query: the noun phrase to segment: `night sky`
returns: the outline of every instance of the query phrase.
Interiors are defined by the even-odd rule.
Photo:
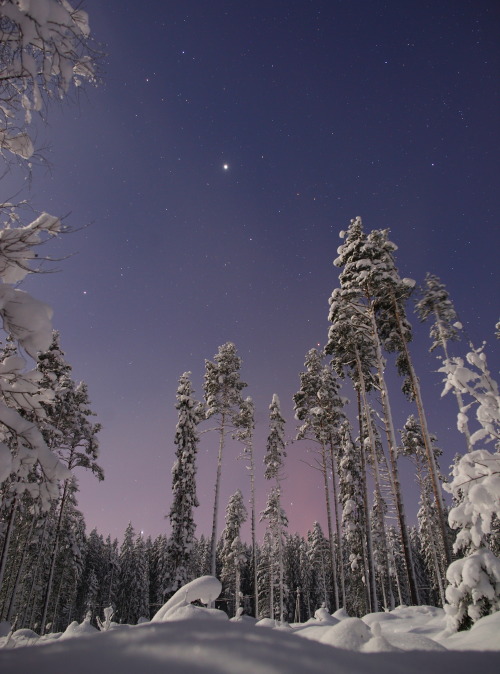
[[[196,392],[201,398],[205,358],[212,359],[220,344],[233,340],[243,361],[242,376],[257,407],[258,511],[264,508],[267,488],[261,471],[271,394],[279,394],[291,439],[295,430],[292,401],[307,350],[326,342],[328,298],[338,283],[338,271],[332,264],[341,241],[337,233],[359,214],[367,230],[390,227],[401,274],[421,283],[428,270],[446,282],[469,338],[479,345],[486,338],[490,366],[496,377],[499,361],[493,326],[499,317],[498,296],[500,88],[500,6],[497,0],[367,1],[352,0],[190,1],[85,0],[93,36],[104,52],[101,85],[50,109],[47,126],[39,125],[37,142],[49,164],[35,167],[30,191],[23,192],[37,208],[66,217],[71,228],[90,225],[44,250],[55,257],[73,256],[54,265],[60,272],[32,277],[22,286],[54,307],[54,323],[75,378],[87,381],[96,419],[102,423],[101,456],[107,479],[102,483],[80,473],[79,503],[90,529],[121,537],[129,520],[147,535],[167,533],[176,418],[175,395],[179,375],[191,369]],[[429,353],[428,326],[415,325],[414,353],[432,429],[445,453],[441,463],[446,472],[453,456],[466,448],[455,427],[455,402],[450,395],[442,401],[438,362]],[[305,465],[307,442],[289,446],[283,499],[291,530],[305,533],[316,519],[325,522],[321,475]],[[209,533],[216,466],[216,436],[203,434],[199,454],[197,533]],[[239,486],[248,495],[248,476],[235,446],[228,446],[223,465],[221,508]],[[411,408],[400,396],[398,376],[389,377],[397,428],[401,428]],[[408,462],[401,461],[409,519],[415,518],[417,496]],[[19,188],[15,171],[1,182],[9,197]]]

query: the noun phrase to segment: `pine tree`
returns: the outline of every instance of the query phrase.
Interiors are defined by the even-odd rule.
[[[240,413],[235,419],[235,424],[236,428],[234,437],[244,445],[243,454],[242,458],[246,461],[249,470],[250,484],[251,535],[252,547],[252,567],[253,583],[254,605],[254,615],[257,620],[259,616],[258,609],[259,605],[258,594],[257,561],[256,522],[255,483],[255,467],[253,445],[253,433],[255,425],[254,418],[254,406],[252,398],[248,397],[241,403]]]
[[[425,280],[425,287],[421,289],[421,297],[416,304],[416,310],[422,322],[432,317],[434,321],[430,329],[430,336],[433,341],[429,351],[435,350],[438,346],[442,348],[446,362],[450,357],[447,343],[460,339],[460,331],[461,325],[458,321],[458,316],[446,288],[437,276],[427,274]],[[470,434],[466,421],[464,421],[463,430],[467,447],[467,451],[471,451]],[[464,407],[463,397],[459,390],[454,391],[459,411]]]
[[[337,576],[337,565],[334,545],[329,478],[329,472],[331,471],[335,497],[336,497],[336,458],[334,454],[334,445],[338,445],[339,427],[345,417],[342,410],[345,401],[339,397],[339,386],[329,366],[323,366],[321,354],[315,349],[311,349],[306,356],[305,366],[307,371],[300,373],[301,388],[294,396],[296,418],[302,422],[297,434],[297,440],[312,439],[320,446],[320,470],[323,476],[330,551],[330,565],[334,594],[334,603],[335,609],[339,608],[339,594]],[[340,556],[342,557],[339,515],[336,499],[334,498],[334,507]],[[341,567],[341,583],[343,604],[345,601],[344,575]],[[330,455],[327,454],[330,447]]]
[[[39,355],[39,367],[42,377],[41,386],[55,391],[54,400],[50,403],[42,403],[46,413],[47,422],[42,431],[48,446],[55,449],[55,452],[71,472],[77,467],[88,469],[100,480],[104,479],[103,471],[97,462],[99,452],[97,436],[101,428],[99,424],[92,423],[89,418],[94,415],[90,408],[87,386],[84,382],[77,384],[71,379],[71,368],[64,360],[64,354],[60,349],[58,333],[54,332],[52,344],[46,353]],[[76,483],[66,479],[63,486],[59,507],[59,517],[55,532],[51,557],[51,566],[47,583],[42,619],[42,635],[44,629],[52,588],[55,565],[58,554],[60,531],[64,517],[64,512],[71,489],[76,489]]]
[[[225,518],[226,524],[222,534],[222,540],[221,559],[222,565],[221,578],[225,591],[227,597],[234,596],[234,615],[236,616],[240,607],[241,585],[241,568],[245,560],[244,550],[240,537],[241,524],[247,520],[247,514],[241,491],[238,489],[230,498],[226,510],[226,514]]]
[[[219,445],[217,462],[211,543],[211,574],[216,575],[216,555],[218,514],[223,452],[228,430],[233,427],[242,403],[241,391],[246,385],[240,378],[241,359],[237,355],[236,348],[233,343],[229,342],[220,347],[212,362],[207,360],[204,381],[204,387],[207,419],[214,417],[217,421],[216,429],[219,434]]]
[[[178,420],[174,442],[176,446],[176,460],[172,469],[172,484],[173,502],[169,514],[172,532],[169,542],[170,581],[166,590],[171,595],[191,579],[189,573],[190,557],[194,541],[195,523],[193,517],[193,509],[199,505],[196,493],[196,459],[199,439],[197,427],[202,417],[203,410],[200,404],[193,397],[193,391],[190,380],[190,373],[186,372],[180,377],[177,392],[177,400]]]

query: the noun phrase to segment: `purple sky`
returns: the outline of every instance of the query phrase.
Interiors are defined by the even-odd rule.
[[[38,139],[52,168],[35,168],[30,197],[37,208],[68,216],[68,225],[92,225],[46,249],[52,256],[79,253],[57,265],[62,272],[34,277],[23,286],[55,308],[54,323],[76,379],[85,379],[102,429],[101,446],[105,483],[82,475],[79,502],[89,527],[120,538],[129,520],[147,535],[166,532],[174,451],[175,395],[179,374],[191,369],[196,392],[201,396],[205,357],[211,359],[222,342],[234,341],[243,360],[242,376],[257,407],[258,510],[264,509],[267,488],[262,467],[269,405],[273,392],[280,396],[290,438],[295,432],[291,400],[307,350],[326,341],[328,298],[338,281],[338,270],[332,266],[340,240],[337,233],[360,214],[367,230],[390,226],[401,274],[422,281],[427,270],[440,276],[447,285],[468,335],[477,344],[487,338],[491,370],[498,373],[498,349],[492,334],[498,315],[499,124],[500,8],[496,0],[445,0],[433,2],[334,0],[170,3],[86,0],[93,34],[105,51],[101,86],[49,112],[47,128],[40,127]],[[416,326],[413,348],[432,427],[444,452],[443,469],[465,445],[456,430],[454,400],[440,400],[441,386],[435,359],[428,355],[427,327]],[[307,443],[289,446],[284,502],[292,531],[306,532],[315,519],[325,522],[320,474],[305,465]],[[216,464],[216,438],[206,433],[199,447],[197,534],[209,532]],[[237,448],[229,446],[224,460],[221,507],[239,486],[248,496],[248,478]],[[400,398],[397,376],[389,378],[398,429],[412,408]],[[417,497],[409,466],[402,461],[408,511],[414,517]],[[3,180],[4,189],[17,191],[17,175]]]

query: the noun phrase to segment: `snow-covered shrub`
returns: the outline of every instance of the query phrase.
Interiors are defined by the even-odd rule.
[[[465,558],[457,560],[450,565],[447,571],[447,579],[450,583],[446,590],[447,603],[444,607],[447,615],[447,626],[454,630],[467,629],[480,618],[500,610],[500,561],[489,549],[481,548]]]

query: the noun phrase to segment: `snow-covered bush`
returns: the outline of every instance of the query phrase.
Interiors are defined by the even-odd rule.
[[[482,617],[500,610],[500,561],[489,549],[481,548],[470,555],[451,564],[447,572],[447,579],[450,583],[446,590],[447,603],[445,609],[447,616],[447,626],[453,630],[466,629]]]

